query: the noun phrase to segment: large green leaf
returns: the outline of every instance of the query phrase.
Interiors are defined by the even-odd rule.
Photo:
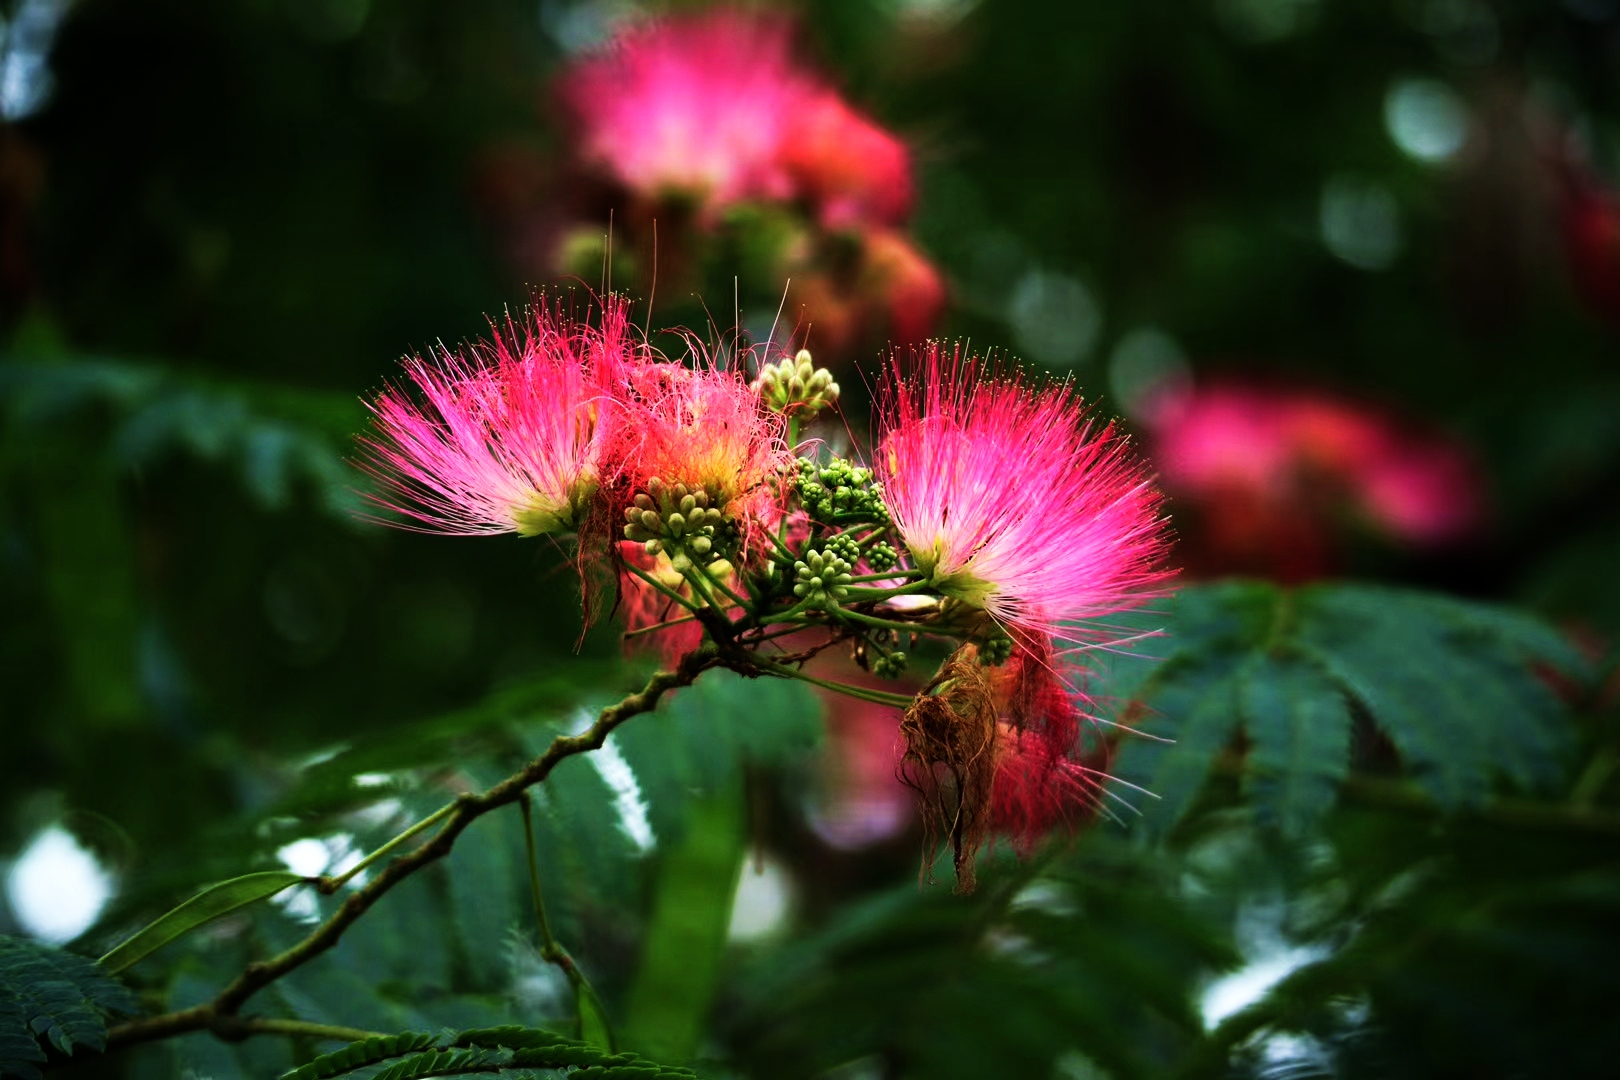
[[[1171,826],[1189,810],[1211,770],[1237,760],[1243,785],[1263,819],[1292,832],[1310,826],[1334,801],[1336,788],[1351,769],[1358,709],[1389,739],[1408,775],[1444,808],[1478,805],[1501,779],[1527,791],[1549,791],[1563,778],[1573,737],[1566,710],[1534,666],[1550,667],[1579,678],[1586,674],[1582,660],[1555,631],[1527,615],[1432,594],[1375,586],[1319,585],[1292,590],[1261,583],[1231,582],[1184,589],[1168,607],[1162,641],[1147,643],[1165,658],[1158,670],[1135,683],[1137,738],[1128,738],[1115,766],[1120,775],[1158,797],[1144,803],[1144,817],[1156,829]]]
[[[99,964],[114,973],[122,971],[158,949],[207,922],[308,880],[302,876],[288,871],[263,871],[244,875],[210,886],[134,934],[102,957]]]
[[[1620,1045],[1620,1028],[1614,1024],[1616,994],[1620,994],[1620,947],[1612,928],[1620,919],[1620,868],[1613,862],[1613,835],[1547,830],[1542,823],[1460,821],[1416,831],[1403,813],[1365,809],[1339,816],[1316,860],[1327,914],[1315,926],[1317,940],[1333,945],[1325,957],[1291,973],[1256,1002],[1225,1019],[1187,1063],[1184,1074],[1211,1077],[1269,1074],[1257,1050],[1271,1034],[1304,1035],[1334,1049],[1334,1076],[1351,1077],[1489,1076],[1610,1076]]]
[[[25,940],[0,936],[0,1076],[38,1077],[37,1064],[47,1060],[39,1041],[44,1041],[65,1055],[82,1046],[99,1051],[105,1044],[108,1016],[132,1013],[136,1004],[132,994],[98,965],[82,957]]]
[[[742,786],[739,782],[730,791],[715,794],[694,805],[683,841],[663,855],[653,913],[647,930],[639,974],[630,996],[625,1040],[663,1060],[686,1061],[694,1057],[704,1031],[716,987],[746,840]]]

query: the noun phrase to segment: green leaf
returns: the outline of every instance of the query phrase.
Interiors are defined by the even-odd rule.
[[[1336,786],[1351,772],[1353,704],[1390,739],[1410,777],[1444,808],[1477,805],[1501,778],[1528,791],[1551,790],[1562,780],[1573,738],[1566,710],[1532,665],[1548,666],[1578,680],[1589,675],[1581,658],[1552,628],[1522,613],[1426,593],[1374,586],[1318,585],[1292,591],[1265,584],[1228,582],[1182,590],[1165,618],[1165,662],[1140,685],[1130,718],[1143,738],[1127,740],[1115,764],[1118,775],[1158,797],[1143,809],[1149,827],[1163,831],[1188,812],[1211,770],[1239,760],[1242,784],[1262,820],[1293,833],[1306,828],[1334,803]]]
[[[624,1039],[662,1059],[686,1061],[695,1056],[711,1006],[726,944],[732,904],[746,841],[741,784],[700,801],[691,808],[689,826],[683,842],[665,854],[658,884],[654,911],[647,931],[641,967],[631,994]]]
[[[1532,660],[1555,662],[1564,658],[1546,644],[1549,634],[1527,618],[1480,605],[1410,591],[1368,586],[1342,586],[1305,589],[1298,596],[1298,643],[1320,660],[1344,691],[1366,708],[1380,728],[1388,734],[1414,778],[1444,807],[1477,804],[1488,795],[1493,774],[1504,773],[1519,787],[1533,790],[1551,788],[1561,777],[1572,735],[1557,697],[1527,667]]]
[[[570,1070],[567,1075],[600,1080],[628,1080],[639,1076],[652,1080],[686,1080],[696,1075],[686,1069],[659,1065],[629,1053],[613,1053],[547,1030],[512,1026],[471,1030],[440,1035],[412,1032],[363,1040],[319,1057],[283,1076],[281,1080],[331,1080],[389,1062],[393,1063],[370,1075],[372,1080],[419,1080],[426,1077],[475,1074],[510,1074],[517,1070]]]
[[[100,1051],[105,1045],[108,1016],[132,1013],[137,1006],[132,994],[98,965],[85,958],[26,940],[0,936],[0,1075],[37,1076],[34,1064],[46,1060],[38,1041],[45,1040],[62,1054],[72,1054],[79,1045]]]
[[[1140,807],[1147,823],[1166,828],[1184,815],[1201,789],[1216,756],[1229,744],[1238,725],[1237,693],[1244,656],[1226,651],[1206,655],[1186,655],[1172,659],[1154,682],[1148,715],[1135,727],[1140,736],[1126,743],[1118,759],[1116,773],[1154,796]]]
[[[1338,786],[1348,772],[1351,722],[1347,701],[1321,669],[1298,656],[1261,655],[1243,669],[1239,694],[1240,710],[1251,743],[1245,776],[1246,785],[1264,820],[1294,833],[1321,815],[1335,801]]]
[[[905,1063],[903,1075],[947,1079],[1053,1076],[1056,1059],[1076,1048],[1120,1080],[1166,1076],[1168,1060],[1202,1034],[1188,989],[1200,975],[1236,962],[1220,933],[1175,897],[1176,868],[1166,856],[1132,850],[1095,832],[1057,858],[985,868],[978,893],[967,899],[909,884],[836,914],[815,938],[760,955],[738,986],[728,1034],[747,1075],[793,1078],[821,1076],[847,1062],[864,1058]]]
[[[103,956],[100,961],[102,966],[114,973],[122,971],[158,949],[211,920],[276,894],[289,887],[310,880],[289,871],[267,871],[247,874],[210,886],[142,929]]]
[[[609,1050],[613,1050],[613,1039],[610,1025],[597,998],[582,985],[576,991],[576,1006],[579,1018],[581,1039],[589,1045]]]
[[[375,1037],[351,1043],[335,1051],[323,1055],[283,1075],[283,1080],[326,1080],[430,1046],[439,1040],[437,1035],[423,1032],[406,1032],[394,1035]]]

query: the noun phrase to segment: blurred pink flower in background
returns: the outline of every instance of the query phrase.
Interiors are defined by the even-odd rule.
[[[937,268],[903,235],[892,230],[872,230],[865,235],[865,264],[862,274],[863,281],[886,310],[891,340],[895,342],[920,341],[928,336],[944,309],[947,298],[945,283]]]
[[[1165,399],[1148,412],[1154,459],[1168,494],[1196,516],[1210,570],[1257,569],[1257,562],[1287,578],[1311,577],[1326,571],[1331,545],[1325,529],[1346,512],[1388,540],[1412,546],[1444,545],[1467,537],[1481,522],[1482,496],[1478,478],[1465,451],[1452,441],[1412,432],[1376,408],[1314,390],[1229,382],[1215,383]]]
[[[579,123],[579,153],[633,192],[649,197],[688,196],[711,210],[746,198],[782,198],[791,191],[791,181],[778,153],[789,125],[816,92],[815,81],[797,65],[792,53],[792,25],[782,18],[718,7],[704,13],[633,24],[601,50],[577,61],[559,80],[560,97]]]
[[[1575,285],[1591,309],[1611,322],[1620,323],[1620,195],[1589,168],[1570,165],[1563,170],[1560,213],[1565,246]]]
[[[823,74],[802,58],[790,18],[753,8],[724,6],[630,22],[606,45],[571,62],[556,79],[557,96],[571,120],[574,171],[558,173],[552,183],[577,203],[573,212],[524,199],[522,175],[539,175],[513,155],[493,162],[484,194],[492,207],[511,218],[505,229],[515,257],[545,274],[557,270],[591,279],[602,262],[607,215],[616,209],[615,276],[650,291],[653,273],[678,294],[703,291],[704,251],[740,242],[752,255],[752,277],[742,277],[743,290],[778,296],[788,280],[790,323],[813,330],[818,354],[828,359],[869,343],[919,341],[931,333],[947,302],[944,278],[902,231],[915,197],[912,152],[903,140],[847,101]]]
[[[827,741],[818,763],[816,789],[805,810],[810,827],[827,845],[840,850],[858,850],[894,838],[911,826],[915,813],[915,793],[898,778],[897,767],[900,756],[900,712],[894,708],[823,691],[821,695],[826,717]],[[845,669],[854,665],[838,665],[834,669],[840,681],[861,683],[892,691],[894,684],[862,677]]]
[[[631,24],[603,49],[577,61],[559,80],[559,94],[579,126],[578,152],[586,162],[606,171],[628,190],[650,198],[689,196],[711,211],[743,200],[802,200],[815,208],[824,225],[847,228],[899,223],[909,211],[912,197],[910,154],[902,142],[844,101],[821,77],[794,57],[793,24],[781,16],[720,6],[708,11]]]
[[[798,105],[796,113],[788,118],[780,153],[783,165],[796,181],[798,194],[817,207],[823,224],[832,227],[853,227],[894,224],[904,220],[910,210],[913,193],[910,154],[903,142],[848,105],[836,92],[823,91]]]

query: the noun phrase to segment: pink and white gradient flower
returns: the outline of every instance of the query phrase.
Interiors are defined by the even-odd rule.
[[[897,531],[915,565],[942,594],[979,608],[1013,631],[1065,639],[1083,635],[1081,624],[1137,605],[1167,578],[1162,566],[1167,544],[1158,496],[1142,467],[1111,427],[1096,424],[1068,384],[1038,384],[936,344],[929,345],[916,363],[892,365],[882,394],[880,439],[875,465]]]
[[[814,94],[816,82],[794,62],[791,24],[782,18],[722,7],[698,14],[654,20],[629,27],[600,52],[582,59],[565,72],[559,84],[561,99],[579,121],[581,155],[634,192],[651,197],[675,194],[695,198],[710,210],[746,198],[784,198],[792,191],[792,180],[778,154],[791,120]]]
[[[389,386],[369,406],[375,418],[374,433],[362,440],[367,470],[381,483],[377,503],[410,519],[423,531],[465,535],[515,532],[526,536],[577,530],[602,482],[612,406],[605,377],[629,363],[632,345],[623,302],[607,300],[599,326],[577,321],[539,303],[521,320],[494,327],[490,338],[456,351],[442,346],[434,353],[405,360],[405,372],[416,393]]]

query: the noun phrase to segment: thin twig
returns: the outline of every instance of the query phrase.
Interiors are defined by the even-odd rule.
[[[369,883],[349,894],[341,906],[308,936],[275,957],[252,963],[208,1004],[120,1024],[109,1030],[107,1044],[109,1049],[200,1030],[242,1031],[236,1013],[259,990],[333,948],[348,928],[397,884],[447,855],[463,830],[481,815],[520,799],[528,788],[545,780],[556,766],[566,758],[600,748],[613,729],[635,716],[653,710],[667,691],[692,684],[699,675],[722,662],[717,646],[706,644],[685,655],[673,669],[658,672],[638,691],[603,709],[593,724],[581,734],[556,737],[545,751],[518,772],[484,792],[462,795],[432,837],[408,852],[393,859]]]

